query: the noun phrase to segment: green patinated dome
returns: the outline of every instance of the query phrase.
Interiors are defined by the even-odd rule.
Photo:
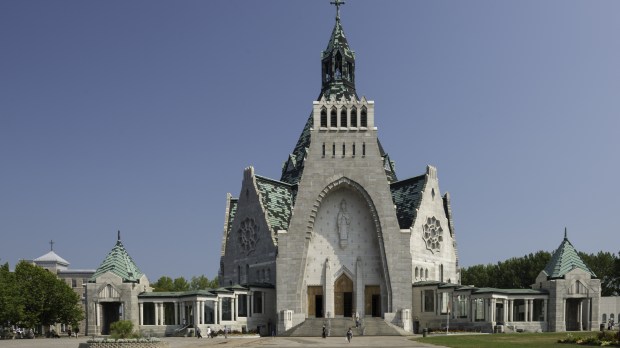
[[[143,274],[139,269],[124,247],[120,239],[120,233],[119,231],[118,239],[115,246],[113,248],[109,253],[93,275],[90,280],[95,281],[100,276],[106,272],[110,272],[122,278],[123,282],[139,282],[139,280]]]
[[[589,268],[579,256],[577,251],[567,238],[566,231],[565,234],[564,239],[560,245],[553,254],[550,261],[546,266],[544,270],[547,273],[548,279],[564,278],[565,274],[576,268],[578,268],[590,274],[593,278],[596,277],[595,273]]]

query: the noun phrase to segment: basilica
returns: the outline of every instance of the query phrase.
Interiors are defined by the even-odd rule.
[[[250,166],[244,169],[238,196],[227,194],[219,271],[220,288],[185,292],[153,292],[148,279],[139,269],[123,245],[119,234],[116,243],[97,270],[91,271],[77,290],[82,287],[87,318],[84,327],[88,335],[108,334],[111,322],[121,319],[132,320],[139,329],[157,335],[187,334],[196,328],[228,329],[262,334],[319,335],[315,325],[357,325],[358,334],[410,334],[424,328],[444,329],[448,327],[481,332],[598,330],[599,319],[611,314],[601,304],[610,302],[618,308],[618,298],[601,301],[600,281],[581,259],[566,234],[549,263],[529,289],[501,289],[477,287],[460,281],[456,236],[449,194],[440,191],[437,168],[429,165],[419,175],[398,177],[394,162],[381,144],[377,125],[383,121],[381,115],[375,114],[375,102],[357,92],[355,83],[358,72],[355,53],[348,45],[339,14],[341,2],[337,0],[335,24],[317,68],[322,82],[318,99],[308,101],[309,117],[300,119],[301,134],[290,155],[284,160],[280,178],[269,178],[260,175]]]

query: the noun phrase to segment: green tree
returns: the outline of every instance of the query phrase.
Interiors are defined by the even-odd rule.
[[[190,285],[184,277],[177,277],[179,278],[175,278],[173,282],[173,291],[187,291],[190,289]]]
[[[16,284],[23,301],[23,315],[20,322],[26,327],[31,328],[38,324],[45,325],[49,325],[60,322],[70,324],[76,323],[83,319],[83,312],[80,307],[80,297],[63,281],[54,274],[44,269],[26,262],[20,262],[15,269]]]
[[[202,275],[200,276],[193,276],[190,282],[190,289],[193,290],[199,290],[214,289],[218,287],[218,284],[217,277],[212,280],[209,280],[206,276]]]
[[[23,302],[18,289],[15,274],[9,271],[9,263],[6,263],[0,267],[0,326],[7,325],[20,322],[23,316]]]
[[[155,292],[167,292],[174,291],[174,287],[173,280],[169,277],[165,276],[161,276],[156,282],[152,284],[153,290]]]
[[[618,287],[618,277],[616,268],[618,264],[618,257],[609,252],[600,251],[596,254],[588,254],[580,252],[579,255],[589,268],[596,274],[597,278],[601,280],[601,296],[611,296],[619,294],[620,290]]]

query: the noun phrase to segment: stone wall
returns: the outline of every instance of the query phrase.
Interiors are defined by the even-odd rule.
[[[168,342],[92,342],[88,343],[80,343],[79,348],[168,348],[169,346]]]

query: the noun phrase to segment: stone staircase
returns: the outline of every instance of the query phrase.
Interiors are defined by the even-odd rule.
[[[323,324],[328,328],[329,336],[334,337],[345,336],[348,328],[351,328],[354,337],[363,335],[372,336],[398,336],[402,334],[387,323],[381,318],[364,318],[361,322],[361,326],[355,329],[355,320],[352,318],[308,318],[302,323],[294,327],[279,336],[296,337],[321,337]]]

